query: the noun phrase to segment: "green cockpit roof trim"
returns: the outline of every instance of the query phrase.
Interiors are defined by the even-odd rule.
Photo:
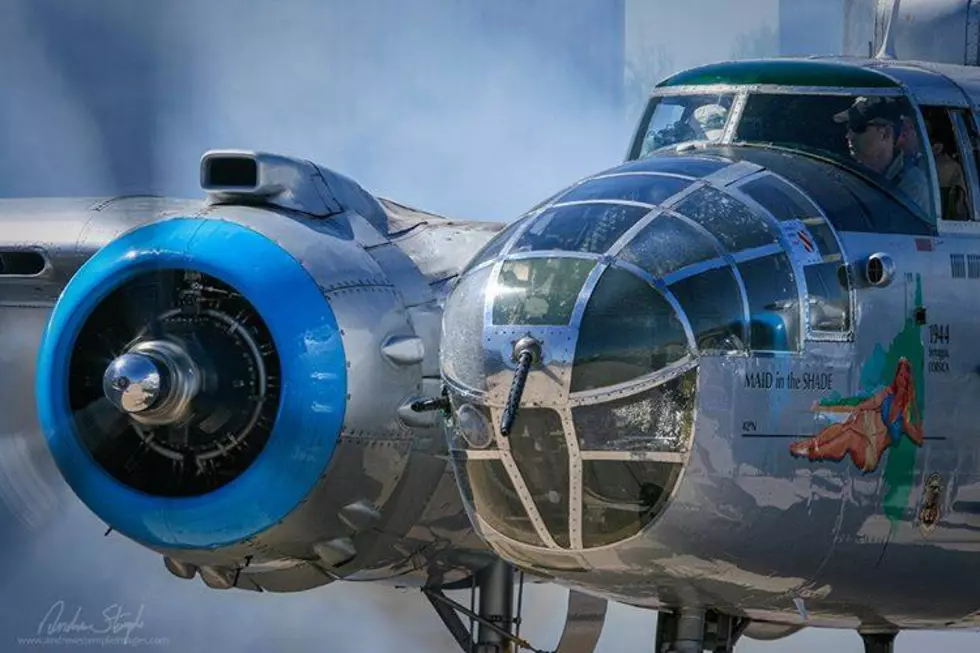
[[[738,85],[762,84],[790,86],[875,88],[893,88],[901,86],[882,73],[866,68],[842,63],[811,60],[757,60],[716,63],[698,67],[676,73],[658,84],[658,88],[669,87],[723,84]]]

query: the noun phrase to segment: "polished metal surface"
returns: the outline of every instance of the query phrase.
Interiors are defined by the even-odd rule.
[[[241,150],[212,150],[203,155],[201,161],[201,186],[208,194],[210,203],[231,203],[260,200],[271,205],[323,218],[347,211],[356,211],[383,234],[387,236],[387,224],[384,211],[378,201],[352,180],[338,173],[307,161],[270,153]]]
[[[608,605],[606,600],[585,594],[572,589],[569,593],[566,621],[555,653],[591,653],[596,649],[605,621]]]
[[[771,624],[761,621],[752,621],[745,630],[744,636],[748,638],[760,641],[775,641],[790,636],[803,629],[803,626],[795,625],[789,625]]]
[[[391,336],[382,343],[381,349],[383,356],[396,365],[412,365],[420,363],[425,359],[425,350],[424,341],[415,336]]]
[[[504,561],[500,560],[495,562],[482,572],[479,581],[480,591],[479,614],[506,632],[512,632],[515,571],[513,567]],[[475,653],[494,653],[502,649],[508,643],[503,635],[480,623],[474,649]]]
[[[379,286],[333,290],[326,296],[337,316],[348,361],[348,400],[345,417],[345,433],[358,437],[376,438],[380,440],[411,438],[415,435],[402,425],[396,413],[404,398],[421,392],[422,377],[420,363],[393,366],[383,352],[384,343],[393,338],[409,338],[415,336],[406,311],[395,288]]]
[[[439,379],[439,361],[442,325],[442,302],[447,290],[450,286],[446,285],[442,287],[437,286],[432,289],[440,299],[436,302],[407,308],[408,318],[416,335],[414,337],[419,339],[424,356],[420,362],[423,378]]]
[[[97,250],[124,231],[175,211],[194,216],[203,204],[199,201],[144,196],[103,199],[84,198],[0,199],[0,212],[3,228],[0,232],[0,251],[38,251],[48,262],[42,273],[27,278],[0,275],[3,291],[0,295],[0,306],[49,307],[54,305],[64,286],[79,267]]]
[[[110,402],[139,422],[149,425],[159,425],[176,423],[187,416],[191,403],[201,387],[200,371],[184,350],[177,344],[163,340],[141,342],[112,362],[107,369],[103,381],[103,391]]]
[[[165,380],[167,372],[166,367],[159,365],[155,359],[148,354],[132,352],[124,354],[113,361],[107,368],[103,382],[103,389],[110,402],[125,413],[136,413],[149,409],[159,399],[165,383],[169,384],[169,379]]]
[[[911,97],[921,105],[930,106],[963,106],[967,100],[962,91],[953,80],[943,75],[939,75],[925,67],[898,61],[886,61],[878,64],[874,68],[901,83],[908,91]]]
[[[176,561],[168,557],[164,557],[164,562],[167,570],[177,577],[185,580],[193,578],[198,572],[198,568],[196,566]]]
[[[973,66],[977,65],[976,49],[969,47],[977,42],[977,25],[971,0],[900,0],[900,14],[893,24],[890,20],[895,2],[879,1],[876,11],[877,28],[874,37],[873,50],[878,53],[883,47],[886,33],[891,32],[892,52],[898,60],[921,60]]]
[[[869,285],[877,287],[883,287],[888,285],[894,280],[896,273],[896,264],[893,258],[889,254],[882,252],[875,252],[862,261],[863,267],[864,279]]]
[[[488,222],[452,220],[406,207],[383,198],[379,198],[389,217],[388,225],[391,241],[409,257],[418,269],[431,283],[455,277],[469,262],[473,255],[506,225],[499,222]]]
[[[672,645],[672,650],[677,653],[703,653],[703,640],[705,616],[702,607],[681,607],[677,619],[677,632]]]
[[[381,246],[366,249],[367,253],[372,257],[385,272],[386,276],[393,281],[405,307],[424,305],[435,301],[436,297],[430,286],[430,280],[424,276],[409,256],[394,243],[388,243]]]

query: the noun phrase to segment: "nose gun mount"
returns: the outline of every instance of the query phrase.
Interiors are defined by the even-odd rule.
[[[532,366],[540,362],[541,358],[541,343],[530,337],[525,337],[515,343],[512,357],[517,365],[501,421],[501,435],[505,437],[509,436],[519,409],[528,375]]]

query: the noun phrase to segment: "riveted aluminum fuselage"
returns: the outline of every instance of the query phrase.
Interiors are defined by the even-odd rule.
[[[971,336],[980,326],[980,307],[973,298],[980,280],[980,240],[974,234],[942,234],[923,226],[921,235],[837,231],[840,271],[848,280],[848,326],[833,333],[818,328],[819,290],[802,283],[801,342],[798,350],[698,355],[697,362],[693,437],[682,453],[683,471],[662,511],[644,531],[615,544],[591,548],[529,545],[502,535],[475,511],[479,530],[503,557],[571,586],[615,600],[653,608],[702,605],[764,621],[829,627],[900,628],[973,627],[976,609],[969,580],[977,570],[977,443],[980,342]],[[894,393],[903,364],[909,365],[914,396],[905,409],[892,413],[865,403]],[[734,197],[749,202],[739,188],[756,174],[780,173],[777,162],[749,154],[748,158],[774,167],[768,171],[710,175]],[[891,261],[893,269],[886,281],[868,280],[867,261],[872,257]],[[791,446],[820,436],[823,455],[792,454]],[[806,178],[818,169],[785,169],[797,187],[807,193]],[[797,279],[804,279],[805,250],[789,246]],[[837,453],[826,451],[840,432],[851,442]],[[501,456],[491,451],[465,453],[476,460]],[[734,161],[743,157],[736,149],[725,151]],[[638,461],[657,456],[640,452],[633,458]],[[796,602],[806,605],[806,622]]]

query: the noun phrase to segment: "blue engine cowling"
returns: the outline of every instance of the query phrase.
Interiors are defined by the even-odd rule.
[[[169,219],[136,229],[97,252],[71,280],[53,311],[40,348],[36,390],[41,423],[56,463],[75,493],[93,512],[119,532],[146,545],[171,549],[219,547],[252,538],[284,519],[310,493],[326,469],[339,438],[344,419],[347,379],[344,349],[337,320],[316,283],[298,261],[266,237],[242,225],[221,219]],[[79,335],[102,302],[114,291],[140,276],[165,270],[183,271],[211,276],[241,294],[271,335],[280,374],[270,433],[247,467],[223,486],[191,496],[165,496],[146,487],[123,482],[96,460],[79,433],[78,408],[70,405],[71,368]]]

